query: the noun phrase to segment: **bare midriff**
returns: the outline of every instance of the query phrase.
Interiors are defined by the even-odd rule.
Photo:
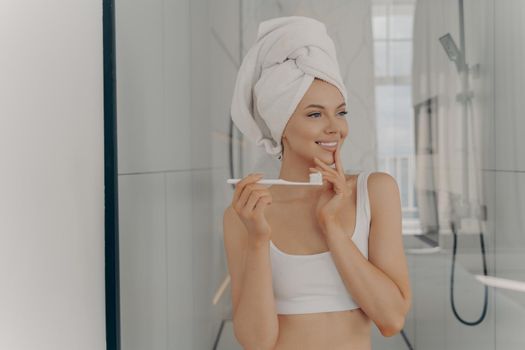
[[[367,315],[359,308],[357,309],[333,312],[290,315],[282,314],[278,314],[279,324],[279,336],[274,350],[317,350],[321,349],[338,350],[371,350],[371,322]]]

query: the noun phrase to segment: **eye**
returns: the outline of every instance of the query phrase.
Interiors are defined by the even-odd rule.
[[[310,117],[315,115],[319,115],[322,113],[317,112],[316,113],[312,113],[308,115]],[[343,111],[338,114],[341,114],[345,116],[348,114],[348,111]]]

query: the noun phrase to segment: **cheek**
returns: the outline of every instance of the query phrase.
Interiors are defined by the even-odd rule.
[[[341,130],[341,136],[343,140],[344,143],[345,139],[346,141],[349,131],[347,127]]]
[[[315,143],[321,132],[317,132],[314,128],[309,128],[305,130],[303,130],[297,135],[300,137],[302,145],[303,144],[308,144]]]

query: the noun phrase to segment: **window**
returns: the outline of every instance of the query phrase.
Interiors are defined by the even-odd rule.
[[[372,0],[372,18],[374,45],[374,59],[377,123],[377,131],[379,170],[389,173],[396,178],[400,189],[403,214],[403,234],[420,234],[417,205],[414,187],[414,151],[413,111],[411,97],[412,37],[415,0]]]

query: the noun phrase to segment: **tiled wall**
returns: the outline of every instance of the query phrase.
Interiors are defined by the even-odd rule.
[[[122,340],[123,349],[210,349],[227,310],[227,298],[223,297],[219,305],[212,305],[213,296],[226,274],[222,243],[222,226],[218,224],[224,209],[215,205],[214,181],[222,181],[217,174],[225,178],[227,142],[220,134],[227,132],[229,98],[235,66],[223,53],[213,35],[219,34],[233,52],[239,31],[235,19],[238,3],[233,1],[220,2],[160,0],[146,1],[116,1],[117,84],[119,175],[119,201]],[[228,18],[228,26],[219,31],[214,29],[211,13]],[[217,193],[222,203],[225,194]]]
[[[495,167],[491,172],[494,179],[495,193],[495,273],[497,277],[513,279],[525,282],[525,140],[522,136],[525,132],[525,69],[523,65],[525,58],[525,2],[518,0],[499,1],[494,0],[494,50],[495,76],[494,85],[495,99],[494,103]],[[495,299],[494,309],[495,313],[495,349],[520,349],[525,347],[525,335],[522,328],[525,323],[525,293],[500,289],[494,293]]]

